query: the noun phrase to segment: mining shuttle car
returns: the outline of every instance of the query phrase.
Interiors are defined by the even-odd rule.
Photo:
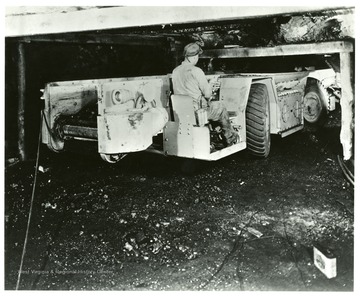
[[[85,143],[96,142],[98,152],[103,160],[113,163],[118,161],[131,152],[146,151],[160,153],[164,155],[212,161],[217,160],[245,149],[258,157],[267,157],[270,151],[270,134],[275,134],[285,137],[304,128],[304,118],[310,122],[318,122],[325,113],[334,109],[337,98],[328,91],[334,83],[335,73],[330,69],[325,70],[269,74],[227,74],[207,75],[208,80],[216,78],[220,83],[220,87],[214,99],[222,101],[228,110],[232,126],[239,135],[239,141],[233,145],[214,148],[211,137],[214,130],[211,123],[201,120],[195,116],[191,97],[172,95],[171,86],[171,75],[108,79],[73,81],[48,83],[45,87],[43,95],[45,102],[42,130],[42,141],[51,151],[60,152],[65,150],[66,142],[71,140]]]

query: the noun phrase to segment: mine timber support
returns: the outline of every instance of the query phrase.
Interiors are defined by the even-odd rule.
[[[26,89],[25,70],[26,72],[25,49],[25,43],[19,42],[17,46],[17,61],[18,59],[17,68],[17,72],[18,94],[18,117],[17,121],[18,135],[18,150],[20,159],[23,161],[27,159],[25,141],[25,109]]]
[[[345,160],[349,160],[352,155],[353,126],[354,110],[353,112],[354,96],[354,92],[352,80],[352,71],[351,54],[346,52],[344,53],[340,53],[341,76],[342,94],[340,102],[341,106],[341,118],[342,116],[340,139],[341,143],[343,146],[343,155]]]

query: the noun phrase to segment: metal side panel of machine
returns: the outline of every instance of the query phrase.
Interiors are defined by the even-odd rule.
[[[245,113],[252,80],[252,78],[246,77],[221,77],[220,80],[221,84],[219,96],[221,102],[223,102],[229,112],[231,124],[238,133],[240,137],[240,142],[246,142],[246,118]]]
[[[160,77],[143,77],[137,80],[124,78],[124,79],[113,81],[106,81],[100,85],[100,93],[98,101],[98,145],[99,153],[104,154],[128,153],[145,150],[152,144],[152,137],[161,132],[169,117],[168,104],[169,84],[167,75]]]
[[[297,76],[295,72],[290,80],[282,80],[278,79],[276,83],[277,100],[278,112],[279,110],[278,118],[280,125],[280,129],[278,133],[283,137],[287,136],[303,128],[304,124],[304,118],[303,111],[304,105],[303,101],[305,88],[306,84],[307,76],[304,76],[305,73],[300,72]]]
[[[239,143],[216,151],[210,151],[210,135],[208,126],[200,127],[193,126],[191,123],[182,124],[178,122],[173,122],[169,121],[164,129],[164,154],[167,155],[211,161],[215,161],[245,149],[247,145],[245,141]]]
[[[270,130],[271,134],[278,134],[284,137],[289,135],[303,128],[304,124],[303,113],[303,99],[307,76],[308,72],[284,73],[272,74],[272,77],[258,79],[254,79],[256,82],[265,84],[267,86],[270,103]]]
[[[180,122],[173,122],[169,121],[164,128],[164,135],[163,133],[164,141],[164,154],[167,155],[177,156],[181,157],[194,158],[194,142],[193,125],[189,122],[182,123]],[[210,151],[210,147],[208,144],[208,148]]]
[[[98,116],[98,153],[111,154],[126,153],[140,151],[147,149],[152,144],[152,117],[150,112],[129,112],[105,114],[102,116]]]
[[[168,76],[153,77],[142,77],[137,80],[125,78],[112,81],[106,81],[100,84],[100,92],[98,104],[98,113],[101,115],[111,109],[115,112],[121,112],[124,110],[134,108],[140,108],[146,106],[168,108],[168,99],[170,92],[170,85]]]

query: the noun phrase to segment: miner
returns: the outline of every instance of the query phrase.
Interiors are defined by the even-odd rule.
[[[184,53],[183,51],[184,60],[181,65],[180,65],[173,70],[172,76],[173,90],[175,95],[183,95],[190,96],[193,100],[193,106],[195,112],[201,109],[205,109],[207,113],[207,117],[209,121],[220,122],[228,146],[235,144],[239,141],[239,134],[232,128],[229,118],[227,110],[223,103],[219,101],[212,101],[211,99],[213,92],[219,88],[219,83],[214,80],[208,82],[202,69],[196,66],[199,59],[199,55],[203,52],[200,46],[196,43],[190,43],[184,47]]]

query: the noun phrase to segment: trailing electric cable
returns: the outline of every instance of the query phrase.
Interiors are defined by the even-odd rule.
[[[48,122],[44,113],[44,110],[41,110],[42,117],[41,122],[44,121],[45,123],[46,128],[52,139],[55,139],[56,137],[55,133],[54,133],[50,127]],[[60,150],[58,150],[53,147],[52,148],[53,150],[58,152]],[[42,124],[41,126],[40,133],[42,132]]]
[[[44,110],[41,110],[41,115],[42,119],[44,119],[46,127],[51,136],[53,136],[52,130],[50,128],[48,122],[44,113]]]
[[[44,110],[41,110],[41,119],[42,117],[41,123],[44,120],[46,128],[52,138],[55,138],[54,132],[51,129],[44,113]],[[40,128],[40,133],[42,132]],[[41,127],[42,129],[42,124]]]
[[[30,225],[33,206],[34,201],[36,184],[37,180],[37,176],[39,164],[39,159],[41,139],[42,127],[43,113],[41,113],[40,120],[40,127],[38,141],[36,160],[34,177],[33,182],[31,198],[30,203],[27,225],[24,242],[20,265],[19,268],[17,281],[15,290],[18,290],[20,284],[23,265],[24,260],[26,251],[27,241],[28,241],[29,229]]]
[[[347,181],[353,186],[354,186],[354,175],[348,167],[344,162],[340,156],[338,155],[337,157],[339,165]]]

